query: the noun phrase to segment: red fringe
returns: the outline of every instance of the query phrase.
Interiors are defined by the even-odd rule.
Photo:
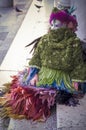
[[[10,106],[12,110],[13,115],[14,114],[21,115],[24,115],[26,118],[27,119],[39,120],[42,119],[45,121],[50,115],[50,107],[54,105],[55,102],[56,90],[41,88],[32,87],[32,86],[24,88],[23,88],[19,86],[17,87],[13,89],[12,88],[10,94],[9,92],[9,97],[7,97],[8,99],[7,98],[8,103],[7,103],[9,108]]]

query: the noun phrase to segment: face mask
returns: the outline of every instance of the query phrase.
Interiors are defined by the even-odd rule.
[[[55,30],[61,27],[62,27],[63,24],[58,20],[52,20],[51,25],[51,30]]]

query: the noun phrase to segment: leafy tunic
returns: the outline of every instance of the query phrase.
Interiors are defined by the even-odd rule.
[[[62,81],[64,81],[66,86],[70,86],[68,87],[71,88],[71,84],[70,83],[71,79],[78,80],[80,81],[81,79],[82,81],[86,80],[86,68],[85,70],[86,65],[83,61],[82,56],[82,47],[79,39],[74,32],[67,28],[60,28],[56,30],[50,30],[50,32],[41,38],[40,42],[39,42],[37,47],[34,53],[32,58],[29,63],[30,68],[31,67],[35,67],[40,69],[39,76],[39,81],[38,85],[45,84],[50,84],[55,80],[57,84],[59,84],[60,85]]]

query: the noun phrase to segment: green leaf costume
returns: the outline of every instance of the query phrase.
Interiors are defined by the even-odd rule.
[[[34,52],[32,59],[30,60],[29,65],[31,67],[36,67],[40,69],[39,75],[39,79],[38,86],[44,84],[50,84],[55,80],[57,84],[59,84],[60,86],[61,80],[63,80],[67,88],[71,89],[70,90],[74,89],[72,88],[72,84],[70,82],[71,80],[76,81],[86,81],[86,63],[84,63],[82,56],[82,46],[80,40],[76,35],[74,32],[67,28],[63,27],[56,30],[50,30],[48,34],[44,35],[39,42],[35,51]]]

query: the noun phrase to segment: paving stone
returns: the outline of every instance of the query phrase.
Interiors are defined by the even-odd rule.
[[[3,126],[3,122],[1,118],[0,119],[0,130],[8,130],[6,129],[8,128]]]
[[[58,130],[86,130],[86,127],[82,126],[84,127],[68,127],[58,128]]]
[[[19,4],[21,3],[15,5],[20,9],[24,9],[26,4]]]
[[[0,130],[3,130],[3,127],[0,127]]]
[[[5,51],[1,50],[0,51],[0,55],[1,59],[0,57],[0,62],[1,64],[4,58],[4,55],[6,55],[6,49]]]
[[[0,26],[0,32],[3,32],[1,31],[6,32],[7,32],[8,28],[7,26]]]
[[[3,40],[1,41],[5,40],[8,34],[8,32],[0,32],[0,40]]]
[[[70,130],[70,128],[66,127],[64,128],[58,128],[58,130]]]
[[[14,2],[16,6],[17,4],[19,8],[20,6],[23,10],[24,11],[21,15],[17,12],[16,12],[14,8],[0,8],[0,15],[1,13],[0,22],[0,64],[1,64],[11,44],[19,28],[22,23],[22,21],[23,21],[26,14],[32,2],[32,0],[28,0],[30,1],[26,0],[21,1],[19,0],[15,0]]]
[[[67,127],[65,128],[69,127],[67,128],[72,127],[77,127],[75,128],[79,127],[83,127],[81,128],[86,127],[86,94],[83,99],[80,99],[80,105],[76,106],[77,107],[72,107],[71,105],[71,107],[63,105],[58,105],[57,103],[57,118],[58,116],[57,120],[58,128],[62,128]]]
[[[86,130],[86,127],[82,126],[83,127],[75,127],[69,129],[71,130]]]

